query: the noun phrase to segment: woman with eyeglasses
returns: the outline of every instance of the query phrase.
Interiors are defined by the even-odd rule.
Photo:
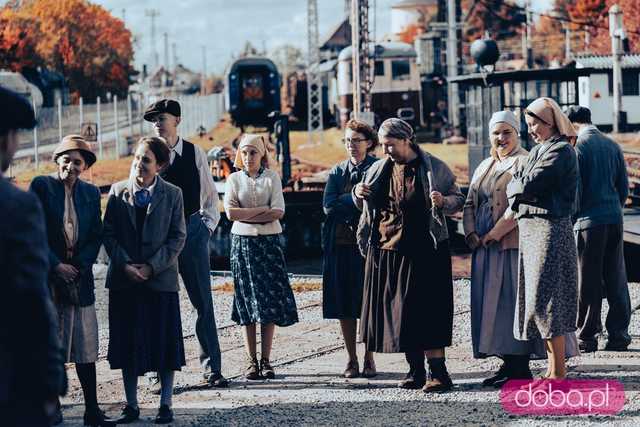
[[[364,122],[352,119],[347,123],[343,140],[345,149],[349,158],[335,165],[330,171],[323,198],[323,208],[326,215],[322,237],[324,253],[323,262],[323,318],[339,320],[348,356],[348,361],[343,376],[347,378],[362,376],[368,378],[377,375],[372,351],[365,351],[362,373],[360,371],[356,350],[356,328],[361,309],[364,278],[364,260],[357,247],[355,234],[360,213],[355,204],[351,194],[353,187],[362,181],[365,172],[377,159],[371,155],[378,143],[378,137],[373,128]]]

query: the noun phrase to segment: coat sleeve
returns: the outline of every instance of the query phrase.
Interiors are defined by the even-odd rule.
[[[157,275],[169,267],[177,262],[178,257],[184,246],[186,238],[186,228],[183,208],[183,199],[181,191],[175,193],[174,201],[169,219],[169,231],[165,242],[147,261],[153,271],[153,275]]]
[[[47,191],[47,187],[46,183],[42,177],[35,177],[29,186],[29,191],[33,192],[38,198],[44,207]],[[49,268],[52,269],[62,262],[61,261],[51,248],[47,244],[47,253],[49,264]]]
[[[133,260],[123,247],[119,244],[117,235],[118,231],[118,204],[121,203],[113,185],[112,185],[108,198],[107,206],[105,211],[103,233],[103,241],[106,251],[110,258],[110,261],[116,270],[120,271],[124,270],[125,265]]]
[[[447,176],[444,182],[446,183],[443,187],[441,191],[444,197],[444,202],[442,210],[445,215],[450,216],[462,210],[465,202],[465,198],[456,183],[456,178],[452,171],[442,162],[442,167],[446,168]]]
[[[100,196],[100,189],[94,188],[95,192],[91,199],[90,212],[88,216],[90,223],[88,231],[89,234],[84,242],[83,246],[78,248],[77,254],[72,261],[75,264],[80,267],[81,271],[86,271],[92,267],[97,257],[102,244],[103,226],[101,215]]]
[[[619,195],[621,206],[625,207],[624,206],[629,193],[629,187],[628,174],[626,164],[622,150],[618,146],[618,161],[619,165],[618,174],[616,178],[616,188]]]
[[[353,213],[353,211],[356,207],[351,193],[342,193],[341,182],[341,170],[335,167],[329,175],[327,183],[325,187],[323,198],[323,210],[326,215],[332,215],[338,217],[346,217]]]
[[[49,397],[64,394],[66,389],[66,378],[62,350],[58,335],[57,318],[47,283],[48,266],[47,241],[42,210],[36,198],[27,193],[15,210],[21,214],[14,216],[13,232],[7,237],[12,250],[7,252],[8,256],[7,265],[12,266],[13,272],[9,275],[8,294],[16,296],[11,301],[9,310],[14,312],[12,318],[15,338],[12,345],[19,349],[21,355],[18,363],[30,370],[29,377],[36,381],[28,385],[34,393]]]
[[[576,168],[577,164],[573,150],[575,150],[567,144],[558,149],[551,149],[543,154],[541,159],[535,165],[528,174],[522,177],[522,194],[536,196],[552,190],[558,185],[558,179],[564,171],[570,168]]]

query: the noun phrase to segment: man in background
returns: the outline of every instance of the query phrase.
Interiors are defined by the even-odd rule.
[[[580,173],[574,229],[578,250],[579,278],[578,333],[580,348],[583,352],[595,352],[598,348],[598,335],[602,330],[601,315],[602,299],[606,296],[609,306],[606,321],[608,336],[605,350],[618,351],[626,350],[631,341],[628,331],[631,315],[631,307],[623,251],[623,215],[622,210],[628,195],[628,178],[622,150],[617,143],[603,134],[592,124],[590,109],[574,105],[566,111],[578,134],[576,149]]]

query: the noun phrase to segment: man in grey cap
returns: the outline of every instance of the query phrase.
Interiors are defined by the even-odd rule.
[[[623,154],[618,144],[600,132],[591,122],[591,111],[586,107],[572,106],[565,112],[578,133],[576,149],[580,172],[577,207],[574,228],[577,240],[579,273],[578,336],[582,352],[592,352],[598,349],[597,335],[602,331],[601,315],[602,299],[606,295],[609,306],[606,322],[608,339],[605,350],[620,351],[626,350],[631,341],[628,331],[631,315],[631,307],[623,251],[623,219],[622,210],[628,195],[628,178]]]
[[[8,169],[18,145],[17,130],[35,127],[34,112],[26,99],[16,93],[0,87],[0,150],[0,269],[2,276],[0,285],[0,391],[0,424],[11,426],[48,426],[52,422],[51,418],[56,412],[57,397],[66,391],[66,382],[62,350],[59,340],[56,316],[47,283],[48,261],[48,251],[44,219],[41,206],[36,196],[18,189],[3,174]]]
[[[206,154],[202,148],[179,137],[177,128],[181,119],[180,105],[176,100],[164,99],[151,104],[144,113],[144,119],[153,123],[155,133],[166,140],[171,150],[170,164],[162,173],[162,177],[167,181],[181,188],[183,193],[185,216],[187,227],[187,238],[184,249],[179,257],[179,270],[191,302],[197,312],[196,333],[200,346],[200,359],[205,377],[213,387],[226,387],[229,383],[221,374],[221,357],[211,292],[208,241],[220,219],[218,208],[218,195],[209,168]]]

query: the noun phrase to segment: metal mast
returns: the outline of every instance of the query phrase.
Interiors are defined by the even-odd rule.
[[[159,65],[159,54],[157,50],[156,39],[156,29],[155,20],[161,13],[156,9],[145,9],[145,15],[151,18],[151,50],[153,58],[154,63],[154,67],[157,69]]]
[[[308,23],[308,57],[306,74],[307,78],[308,112],[307,118],[308,122],[308,132],[310,144],[322,142],[323,120],[322,95],[322,83],[320,74],[318,71],[318,66],[320,62],[318,19],[318,15],[317,0],[308,0],[308,9],[307,13]]]
[[[367,121],[373,121],[371,89],[373,84],[372,74],[373,64],[372,56],[370,50],[369,21],[369,9],[368,0],[352,0],[351,20],[352,28],[352,71],[353,79],[352,85],[353,99],[353,112],[354,118],[361,118]]]

